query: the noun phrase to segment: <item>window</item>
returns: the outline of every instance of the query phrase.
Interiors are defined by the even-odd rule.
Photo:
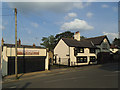
[[[95,62],[96,60],[95,56],[90,56],[90,62]]]
[[[84,53],[84,48],[77,48],[77,53]]]
[[[103,43],[102,45],[102,49],[107,50],[107,43]]]
[[[91,48],[90,51],[90,53],[95,53],[95,49]]]
[[[77,63],[87,63],[87,57],[86,57],[80,56],[82,57],[77,57]]]

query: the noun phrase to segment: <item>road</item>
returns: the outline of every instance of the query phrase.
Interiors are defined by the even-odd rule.
[[[11,83],[6,83],[2,84],[2,87],[5,88],[118,88],[118,65],[116,64],[106,64],[99,66],[98,65],[92,66],[94,65],[90,66],[86,66],[74,68],[70,70],[59,71],[58,69],[59,73],[57,74],[56,72],[51,75],[49,73],[47,76],[37,77],[25,80],[16,81]]]

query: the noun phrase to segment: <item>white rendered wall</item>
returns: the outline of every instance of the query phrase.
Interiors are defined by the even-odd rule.
[[[57,55],[57,58],[56,63],[59,64],[59,60],[60,57],[61,59],[61,63],[60,64],[66,64],[64,63],[63,63],[62,59],[63,60],[62,58],[68,59],[70,57],[65,55],[69,55],[69,48],[63,40],[61,39],[58,43],[54,50],[54,55]]]
[[[70,62],[71,67],[73,65],[85,65],[89,64],[90,58],[90,56],[95,56],[97,59],[97,55],[94,53],[89,53],[89,48],[84,48],[84,53],[78,53],[77,56],[87,56],[87,63],[77,63],[76,56],[74,56],[74,47],[70,47],[70,60],[71,64]],[[96,64],[98,62],[93,62]],[[92,63],[91,62],[91,64],[92,64]]]
[[[101,44],[102,45],[96,45],[96,47],[100,48],[100,52],[110,52],[110,46],[107,39],[105,38]],[[103,44],[106,43],[107,45],[107,50],[103,49]]]
[[[39,55],[24,55],[27,56],[46,56],[46,49],[42,49],[32,48],[24,48],[26,49],[21,48],[17,48],[18,51],[24,51],[22,52],[26,51],[30,51],[28,50],[33,51],[38,51],[39,53]],[[15,56],[15,48],[12,48],[8,47],[7,50],[7,56]],[[17,55],[20,56],[24,56],[22,55]]]
[[[8,62],[7,51],[7,47],[5,45],[3,48],[2,57],[1,64],[2,74],[3,76],[7,75]]]

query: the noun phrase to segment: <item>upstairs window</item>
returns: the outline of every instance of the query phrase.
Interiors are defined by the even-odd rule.
[[[77,57],[77,63],[87,63],[87,57],[85,56],[86,57],[82,56],[81,57]]]
[[[84,48],[77,48],[77,53],[84,53]]]
[[[107,50],[108,48],[107,47],[107,43],[103,43],[102,45],[102,49]]]
[[[95,49],[91,48],[90,49],[90,53],[95,53]]]

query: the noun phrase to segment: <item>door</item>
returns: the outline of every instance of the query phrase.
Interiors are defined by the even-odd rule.
[[[18,74],[21,73],[33,72],[37,71],[41,71],[45,70],[45,58],[47,57],[43,56],[26,56],[24,57],[18,57],[17,63],[18,65]],[[15,57],[8,57],[8,75],[16,74],[15,73]]]

